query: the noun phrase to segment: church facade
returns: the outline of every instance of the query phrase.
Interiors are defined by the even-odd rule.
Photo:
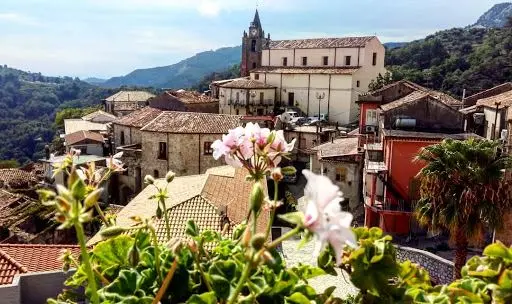
[[[358,108],[356,104],[359,95],[367,92],[370,81],[386,71],[384,67],[385,48],[376,36],[331,38],[302,39],[296,40],[271,40],[269,35],[266,39],[257,10],[255,16],[249,27],[249,35],[244,31],[241,68],[242,76],[249,76],[253,80],[276,87],[275,104],[282,107],[299,107],[306,116],[316,116],[320,114],[327,117],[330,122],[346,125],[358,121]]]

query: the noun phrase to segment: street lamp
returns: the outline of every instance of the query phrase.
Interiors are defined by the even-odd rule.
[[[319,129],[321,121],[320,120],[321,115],[320,114],[321,108],[320,106],[321,102],[325,97],[325,92],[316,92],[316,98],[319,100],[318,105],[318,113],[317,130],[317,144],[320,144],[319,133]]]

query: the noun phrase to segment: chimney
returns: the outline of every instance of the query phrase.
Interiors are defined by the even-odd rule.
[[[44,149],[45,151],[45,159],[48,160],[50,159],[50,149],[49,145],[45,145]]]

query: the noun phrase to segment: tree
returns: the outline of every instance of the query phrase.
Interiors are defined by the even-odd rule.
[[[376,79],[371,80],[370,84],[369,84],[368,88],[370,91],[374,91],[379,89],[393,82],[393,78],[390,72],[388,71],[387,70],[383,77],[382,74],[379,73],[379,74]]]
[[[455,256],[454,261],[455,267],[454,276],[456,280],[461,277],[461,269],[465,263],[467,256],[469,242],[479,240],[487,229],[496,229],[501,228],[503,221],[503,215],[511,206],[510,182],[505,179],[503,171],[512,168],[512,158],[501,154],[500,143],[494,141],[471,139],[460,141],[448,139],[440,143],[423,148],[416,157],[416,161],[422,161],[427,164],[419,173],[420,183],[420,198],[416,207],[416,215],[420,223],[434,230],[443,229],[448,230],[455,244]]]

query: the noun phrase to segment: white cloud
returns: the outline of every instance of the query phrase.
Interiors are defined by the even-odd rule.
[[[26,25],[38,25],[38,22],[32,18],[28,16],[13,12],[0,12],[0,22],[15,23],[15,24]]]
[[[204,0],[206,1],[200,1],[202,2],[198,5],[197,9],[201,15],[209,17],[216,17],[220,12],[222,8],[222,6],[216,1]]]

